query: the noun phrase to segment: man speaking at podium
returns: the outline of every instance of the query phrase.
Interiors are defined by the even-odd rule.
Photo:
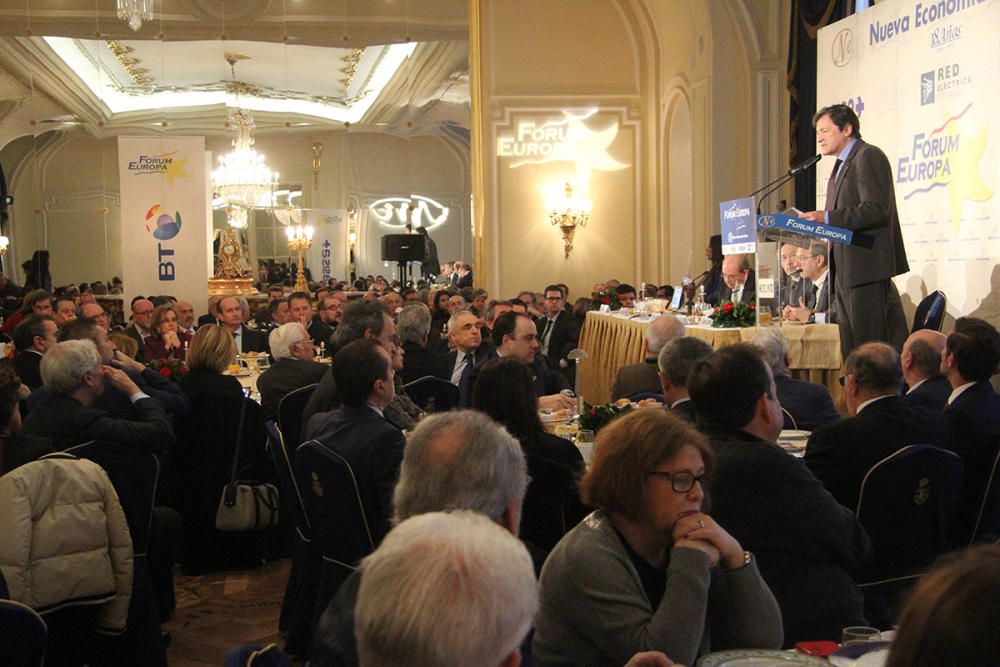
[[[820,109],[812,118],[822,155],[836,156],[837,160],[827,186],[825,210],[805,213],[802,218],[866,234],[873,241],[870,247],[834,244],[832,266],[843,356],[867,341],[886,341],[900,351],[907,335],[907,327],[898,292],[891,278],[909,270],[898,218],[890,163],[882,150],[862,140],[858,117],[847,105],[837,104]]]

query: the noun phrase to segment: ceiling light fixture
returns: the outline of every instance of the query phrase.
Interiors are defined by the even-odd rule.
[[[233,150],[219,157],[219,167],[210,175],[214,192],[231,207],[242,209],[272,206],[273,192],[278,182],[278,174],[266,166],[266,157],[253,149],[254,141],[253,135],[254,121],[248,112],[240,108],[237,91],[237,106],[230,114],[230,121],[234,127]],[[225,56],[232,69],[234,85],[236,84],[234,62],[247,57],[226,51]]]
[[[153,18],[153,0],[117,0],[117,17],[121,20],[126,21],[131,29],[134,31],[140,30],[143,21],[151,21]]]

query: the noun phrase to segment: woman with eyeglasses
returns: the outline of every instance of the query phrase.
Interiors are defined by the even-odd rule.
[[[181,361],[185,360],[187,348],[191,340],[190,336],[178,330],[178,316],[175,306],[171,304],[165,304],[156,307],[152,315],[151,327],[152,334],[144,341],[143,352],[147,363],[157,360],[172,360]]]
[[[546,561],[540,577],[540,606],[532,648],[535,665],[624,665],[635,652],[655,650],[682,664],[693,664],[699,655],[726,648],[779,648],[783,642],[782,625],[778,604],[758,572],[753,556],[703,510],[714,457],[703,435],[685,422],[659,409],[636,409],[599,431],[593,464],[581,484],[582,501],[598,508],[559,542]]]

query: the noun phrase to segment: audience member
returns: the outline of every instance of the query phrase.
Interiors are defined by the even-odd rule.
[[[146,339],[152,335],[151,327],[153,311],[155,307],[149,299],[138,297],[131,302],[131,316],[132,322],[125,328],[125,333],[134,339],[139,344],[139,352],[136,359],[142,362],[145,358],[144,348]]]
[[[535,320],[536,329],[539,333],[540,353],[547,360],[550,370],[564,374],[571,387],[575,379],[575,363],[567,358],[568,353],[579,346],[580,328],[572,313],[565,310],[566,294],[560,285],[553,284],[546,287],[544,292],[545,298],[543,304],[544,315]]]
[[[219,319],[219,314],[218,305],[223,297],[219,295],[213,295],[209,297],[207,302],[208,312],[198,318],[197,325],[199,327],[205,324],[220,324]]]
[[[452,510],[467,510],[479,512],[517,537],[523,500],[528,481],[524,456],[516,439],[485,415],[474,411],[452,411],[428,416],[414,430],[407,441],[394,496],[397,523],[425,513]],[[336,665],[351,666],[359,664],[353,630],[357,593],[364,570],[363,564],[341,586],[319,621],[314,639],[314,652],[309,663],[317,667]]]
[[[60,328],[77,317],[77,308],[75,300],[72,296],[64,294],[56,297],[54,300],[53,317],[58,327]]]
[[[761,328],[751,341],[761,349],[763,359],[771,369],[777,390],[777,397],[784,414],[784,428],[812,431],[823,425],[838,421],[840,416],[835,407],[829,391],[822,385],[793,378],[789,369],[790,357],[787,340],[777,328]]]
[[[0,366],[0,476],[24,464],[35,460],[54,451],[51,441],[22,432],[22,419],[19,406],[19,402],[26,390],[17,376],[12,366],[4,364]]]
[[[80,306],[80,318],[93,319],[98,326],[107,332],[110,331],[111,322],[108,314],[104,307],[96,303],[85,303]]]
[[[364,572],[358,592],[356,631],[361,665],[393,665],[397,667],[499,667],[520,664],[519,646],[529,630],[539,602],[529,555],[517,539],[482,515],[473,512],[427,513],[402,522],[363,564]]]
[[[22,320],[31,314],[53,316],[52,296],[48,291],[41,289],[34,289],[25,294],[21,308],[7,319],[4,323],[2,330],[4,333],[11,334]]]
[[[693,368],[701,361],[713,353],[713,349],[710,344],[701,339],[693,337],[679,337],[668,342],[660,351],[657,362],[658,374],[665,405],[669,411],[693,425],[698,425],[698,415],[688,390],[688,379]]]
[[[677,338],[684,336],[685,330],[684,324],[672,314],[664,314],[651,321],[645,331],[645,360],[641,363],[627,365],[619,368],[612,389],[612,399],[626,398],[639,393],[658,393],[662,390],[657,370],[657,363],[660,352],[667,343]]]
[[[318,302],[318,315],[313,320],[308,330],[314,344],[318,347],[322,346],[325,351],[330,347],[333,334],[343,314],[343,310],[347,300],[346,294],[342,291],[336,291],[327,294],[323,299]]]
[[[781,293],[779,306],[783,309],[788,306],[796,306],[805,302],[805,287],[807,283],[802,276],[802,267],[799,263],[797,253],[798,247],[792,243],[783,243],[780,249],[780,261],[784,274],[781,281]]]
[[[425,414],[422,408],[415,404],[406,393],[403,381],[399,374],[404,365],[405,353],[397,335],[393,337],[389,350],[392,360],[392,366],[394,373],[394,394],[392,400],[383,410],[386,420],[401,430],[406,431],[412,430],[416,424]]]
[[[96,346],[91,340],[67,340],[50,349],[41,363],[41,376],[49,395],[38,403],[24,421],[24,432],[51,439],[56,449],[61,450],[91,440],[108,441],[134,448],[157,452],[167,451],[174,442],[174,435],[161,404],[140,390],[124,371],[104,365]],[[116,418],[92,405],[105,390],[107,384],[126,394],[134,404],[135,420]]]
[[[989,667],[997,665],[1000,654],[1000,607],[995,603],[1000,597],[1000,545],[981,545],[944,557],[931,573],[921,578],[914,593],[902,611],[896,635],[885,663],[887,667],[912,667],[916,665],[955,665]]]
[[[263,353],[268,352],[267,345],[267,338],[264,333],[255,331],[244,326],[245,313],[249,308],[244,308],[245,300],[240,297],[228,296],[221,299],[218,303],[219,324],[235,338],[238,353]]]
[[[267,307],[267,312],[268,318],[266,322],[258,327],[262,330],[273,330],[292,321],[292,318],[289,306],[288,299],[282,298],[276,298],[269,303]]]
[[[409,383],[426,376],[431,376],[450,381],[452,368],[449,364],[447,356],[428,348],[431,320],[430,311],[424,303],[415,302],[407,304],[399,314],[397,328],[405,356],[402,370],[397,373],[404,383]]]
[[[403,300],[399,293],[394,291],[390,291],[381,297],[381,303],[391,317],[395,318],[403,304]]]
[[[460,391],[464,394],[472,390],[468,383],[473,369],[477,363],[476,354],[481,343],[481,334],[478,317],[468,310],[460,310],[453,313],[448,322],[448,340],[453,349],[447,356],[451,383],[459,387]]]
[[[755,560],[720,524],[717,517],[703,513],[704,483],[712,475],[713,455],[704,437],[688,424],[659,410],[636,410],[612,422],[599,432],[594,460],[581,486],[584,502],[600,508],[568,533],[545,561],[540,581],[540,605],[533,645],[533,660],[536,665],[625,664],[636,651],[658,650],[685,664],[694,664],[698,656],[729,647],[777,647],[782,643],[781,620],[776,602],[759,574]]]
[[[143,352],[146,362],[150,363],[154,361],[184,361],[190,338],[178,331],[178,317],[176,309],[173,305],[165,304],[156,307],[153,312],[150,328],[151,334],[145,341]]]
[[[178,319],[177,326],[179,335],[185,336],[189,342],[194,335],[196,326],[193,305],[189,302],[181,299],[174,304]]]
[[[841,505],[853,510],[857,509],[862,482],[872,466],[903,447],[919,443],[947,447],[947,436],[942,413],[906,406],[899,394],[903,382],[899,356],[895,350],[884,343],[874,342],[864,344],[850,353],[845,363],[845,396],[849,418],[819,428],[810,435],[804,459],[806,465]]]
[[[635,308],[636,292],[634,287],[626,283],[622,283],[614,288],[623,309],[624,308]]]
[[[923,407],[938,411],[943,410],[951,393],[952,388],[948,379],[942,372],[941,367],[942,354],[945,348],[947,337],[942,333],[927,329],[922,329],[912,333],[905,342],[902,349],[901,359],[903,378],[907,388],[903,397],[903,402],[914,407]]]
[[[519,441],[526,458],[531,482],[524,500],[521,527],[522,538],[546,552],[551,551],[564,534],[586,516],[588,509],[580,502],[577,488],[584,471],[584,459],[574,443],[545,431],[537,413],[537,402],[529,367],[515,357],[491,360],[482,366],[473,391],[473,407],[484,412],[506,428]]]
[[[838,640],[845,625],[868,625],[863,615],[863,595],[851,575],[871,558],[871,542],[854,514],[839,504],[804,465],[775,444],[784,424],[772,373],[760,356],[759,348],[749,344],[735,344],[716,351],[695,367],[688,380],[690,394],[718,458],[712,484],[712,508],[715,515],[743,545],[759,555],[761,572],[782,609],[785,647],[804,640]]]
[[[306,292],[301,291],[291,292],[288,298],[290,317],[289,322],[298,322],[307,328],[312,324],[313,314],[310,295]]]
[[[296,321],[281,325],[269,334],[269,345],[274,362],[258,376],[257,386],[261,399],[261,404],[268,419],[273,419],[277,412],[280,400],[288,393],[305,386],[318,383],[329,371],[328,365],[314,361],[314,345],[306,329],[301,323]]]
[[[332,369],[342,406],[330,412],[317,414],[308,421],[303,434],[303,441],[315,439],[344,458],[350,465],[354,473],[362,506],[376,546],[389,530],[392,513],[392,492],[396,481],[405,441],[402,432],[385,419],[383,412],[394,396],[394,374],[389,348],[372,339],[360,339],[343,346],[333,358]],[[380,306],[374,305],[388,318]]]
[[[13,367],[23,383],[32,391],[43,385],[39,369],[43,356],[57,344],[57,336],[58,328],[52,316],[48,315],[28,314],[18,325],[15,329],[12,338],[15,350],[13,362]]]
[[[957,320],[953,331],[948,335],[942,357],[942,370],[953,389],[945,409],[951,449],[961,456],[965,464],[962,509],[960,515],[971,524],[979,510],[1000,444],[1000,397],[989,382],[1000,366],[1000,334],[993,326],[978,318],[962,317]]]
[[[480,366],[492,358],[514,356],[532,368],[533,381],[539,409],[550,410],[570,409],[576,404],[565,377],[550,370],[544,358],[537,354],[539,349],[536,325],[529,316],[512,311],[496,319],[492,335],[496,349],[490,354],[477,359],[477,366],[470,375],[467,390],[460,398],[461,405],[466,406],[471,404],[471,390],[478,376]]]

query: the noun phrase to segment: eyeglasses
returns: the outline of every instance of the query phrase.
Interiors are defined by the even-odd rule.
[[[848,373],[838,377],[838,381],[840,385],[840,386],[845,387],[846,385],[846,378],[849,376],[853,375],[852,373]]]
[[[691,490],[695,482],[699,482],[704,490],[709,485],[711,478],[707,473],[697,476],[690,472],[685,470],[678,471],[673,473],[664,471],[658,471],[654,470],[647,474],[669,480],[673,491],[680,493],[686,493]]]

